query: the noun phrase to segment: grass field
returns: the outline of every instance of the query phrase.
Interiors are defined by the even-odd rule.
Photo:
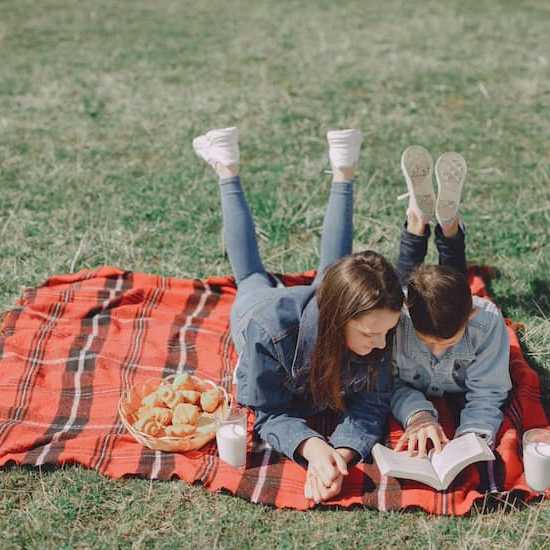
[[[241,127],[242,178],[258,223],[264,260],[272,270],[295,271],[316,266],[319,233],[328,187],[324,133],[331,127],[360,127],[366,134],[356,199],[355,248],[371,247],[394,259],[404,204],[395,200],[405,189],[398,165],[402,149],[413,142],[425,145],[436,155],[451,148],[460,151],[470,164],[464,209],[471,261],[495,266],[501,274],[491,287],[505,314],[526,324],[522,340],[528,359],[550,385],[550,59],[548,36],[550,6],[546,0],[506,1],[253,1],[60,1],[0,0],[0,304],[4,310],[13,304],[22,286],[34,286],[50,275],[104,264],[180,277],[228,273],[229,265],[222,253],[218,199],[213,175],[192,153],[191,138],[209,128],[230,125]],[[0,536],[2,548],[175,548],[193,546],[197,548],[446,548],[541,548],[550,546],[550,505],[545,503],[459,519],[430,517],[422,513],[384,514],[366,509],[299,512],[274,510],[177,482],[113,481],[76,467],[46,472],[16,468],[0,472]]]

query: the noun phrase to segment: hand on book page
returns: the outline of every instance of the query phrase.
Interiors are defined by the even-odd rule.
[[[409,456],[416,456],[422,458],[427,456],[427,445],[429,440],[431,440],[435,450],[439,453],[448,441],[443,429],[430,412],[426,411],[420,411],[412,416],[408,423],[404,433],[396,444],[395,451],[399,451],[407,445],[408,452]],[[418,445],[418,453],[415,452]]]
[[[411,457],[402,452],[397,452],[378,444],[373,448],[372,454],[382,474],[398,478],[411,479],[427,484],[439,490],[446,489],[460,471],[470,464],[478,461],[489,460],[494,460],[494,456],[484,439],[477,436],[472,432],[448,442],[440,453],[433,452],[429,458]]]

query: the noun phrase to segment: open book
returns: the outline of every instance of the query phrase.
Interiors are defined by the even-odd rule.
[[[445,490],[457,475],[467,466],[475,462],[482,461],[495,460],[494,455],[484,439],[473,433],[469,433],[448,442],[440,453],[430,452],[428,458],[421,458],[409,457],[406,452],[396,452],[380,444],[373,446],[372,454],[382,474],[389,476],[415,480],[429,485],[438,490]]]

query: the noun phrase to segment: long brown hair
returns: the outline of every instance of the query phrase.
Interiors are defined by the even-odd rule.
[[[347,256],[330,266],[325,273],[316,295],[319,311],[318,334],[312,357],[312,365],[310,373],[309,383],[314,403],[324,404],[333,409],[343,411],[344,405],[341,393],[342,386],[341,373],[343,363],[347,360],[348,354],[344,332],[346,322],[377,309],[388,309],[396,312],[400,311],[403,304],[403,295],[397,274],[391,264],[381,255],[372,251],[365,251]]]

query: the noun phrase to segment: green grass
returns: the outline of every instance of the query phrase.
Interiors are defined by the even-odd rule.
[[[546,1],[316,1],[103,1],[81,2],[5,0],[0,3],[0,306],[10,308],[23,286],[34,286],[49,275],[103,264],[182,277],[229,273],[229,266],[221,251],[219,201],[213,174],[194,157],[190,139],[207,128],[238,124],[241,131],[243,180],[260,229],[263,258],[272,270],[293,271],[314,267],[327,188],[324,132],[331,127],[360,127],[366,134],[356,201],[356,248],[372,247],[394,259],[404,206],[395,199],[405,188],[399,169],[400,152],[410,143],[421,143],[436,155],[451,148],[462,152],[470,165],[464,209],[471,260],[495,266],[501,272],[491,289],[506,314],[527,325],[522,340],[528,359],[548,379],[550,371],[550,147],[550,57],[547,49],[550,8]],[[429,517],[422,513],[384,514],[365,509],[300,512],[278,511],[175,482],[113,481],[76,467],[44,472],[16,468],[1,472],[0,535],[5,548],[170,548],[186,546],[221,548],[385,547],[536,548],[550,543],[550,507],[546,503],[463,519]]]

